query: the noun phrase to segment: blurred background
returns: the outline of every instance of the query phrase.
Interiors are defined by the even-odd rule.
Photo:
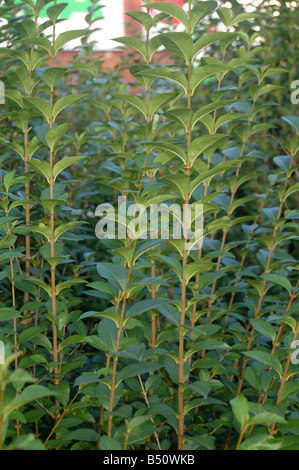
[[[99,52],[106,68],[114,68],[122,62],[123,51],[113,39],[117,37],[128,36],[135,34],[143,35],[142,25],[126,15],[131,11],[142,10],[141,0],[109,0],[105,1],[99,0],[71,0],[68,6],[64,11],[64,18],[68,19],[57,26],[57,34],[67,30],[82,29],[89,26],[90,21],[92,21],[93,31],[89,36],[89,42],[93,44],[93,50]],[[219,0],[219,6],[232,7],[236,14],[246,11],[248,12],[257,11],[260,16],[254,27],[255,31],[264,30],[261,40],[265,41],[267,31],[276,33],[275,44],[281,41],[285,43],[281,51],[282,55],[286,54],[289,44],[298,44],[298,33],[299,15],[298,0],[289,2],[274,0],[239,0],[223,1]],[[67,49],[61,52],[59,58],[59,65],[66,65],[72,58],[80,46],[80,38],[69,43]],[[209,32],[220,30],[224,27],[216,13],[208,24],[199,26]],[[175,30],[180,30],[180,24],[176,22],[169,23],[165,20],[158,24],[158,29]],[[172,0],[182,6],[186,4],[185,0]],[[46,20],[46,7],[41,16],[41,20]],[[128,74],[124,71],[125,79],[129,78]],[[159,13],[152,9],[152,15]],[[64,0],[58,0],[61,4]]]

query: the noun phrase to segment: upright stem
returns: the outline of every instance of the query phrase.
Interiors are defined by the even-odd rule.
[[[182,275],[181,298],[182,305],[180,315],[179,340],[178,378],[179,383],[178,390],[178,403],[179,407],[178,422],[178,450],[183,450],[184,425],[185,418],[184,409],[184,337],[187,297],[186,299],[187,292],[186,271],[186,267],[188,263],[188,252],[187,248],[188,242],[188,229],[186,226],[186,221],[184,221],[184,245],[182,267]],[[187,132],[187,161],[185,167],[186,175],[190,177],[191,164],[189,158],[189,150],[192,138],[192,128],[190,123]],[[188,105],[188,109],[191,109],[192,92],[191,85],[192,64],[192,60],[190,57],[188,65],[188,91],[187,95]],[[189,186],[184,199],[185,208],[189,203],[190,199]],[[189,0],[189,14],[191,9],[191,0]]]
[[[12,303],[12,307],[16,309],[16,303],[15,284],[14,269],[13,262],[13,258],[9,258],[10,263],[11,283]],[[18,348],[17,329],[17,319],[13,319],[14,339],[14,352],[16,353]],[[16,437],[18,438],[20,435],[20,421],[16,419]],[[14,362],[15,369],[19,368],[18,367],[18,358],[16,355]],[[7,225],[7,234],[11,236],[11,229],[8,223]],[[6,190],[6,199],[8,202],[8,190]],[[5,211],[7,218],[8,216],[8,210]],[[11,247],[10,246],[9,251],[11,251]]]
[[[112,382],[111,384],[110,397],[108,425],[108,437],[112,437],[113,423],[113,418],[112,414],[114,407],[114,400],[116,388],[116,378],[118,361],[118,357],[114,355],[113,362]],[[123,330],[125,313],[127,302],[129,297],[127,293],[125,293],[122,302],[122,308],[119,320],[115,352],[119,351],[121,336]],[[146,88],[147,125],[151,122],[150,111],[150,84]],[[151,342],[151,346],[155,348],[156,326],[156,321],[154,317],[152,319]],[[149,43],[149,30],[146,33],[146,65],[150,66]],[[127,286],[130,282],[132,271],[134,265],[132,260],[132,262],[129,266]],[[142,173],[139,185],[138,195],[140,196],[143,185],[144,176]],[[147,148],[146,157],[144,166],[146,166],[152,148]],[[118,311],[121,299],[121,292],[119,292],[116,307],[116,312]],[[152,300],[155,299],[156,293],[155,286],[152,286],[151,293]],[[155,277],[155,265],[151,269],[151,277]],[[134,250],[136,249],[138,239],[136,239],[133,244]],[[150,183],[153,184],[153,177],[151,171],[150,178]]]
[[[54,371],[55,378],[54,379],[54,384],[58,386],[60,381],[58,376],[59,372],[58,362],[59,358],[58,353],[58,345],[57,326],[54,320],[53,323],[53,359],[56,364]],[[55,318],[57,314],[56,303],[56,273],[55,266],[51,266],[51,276],[50,280],[51,292],[52,314]],[[54,234],[55,228],[55,219],[54,208],[52,208],[50,212],[50,226],[51,230],[50,249],[51,257],[55,258],[55,238]],[[50,199],[54,201],[54,178],[53,174],[54,162],[54,151],[50,149],[50,164],[51,172],[49,181]],[[54,91],[51,87],[50,98],[50,106],[51,110],[49,124],[50,129],[52,129],[54,124],[53,115],[53,107]],[[51,67],[54,67],[55,57],[55,22],[53,25],[52,47],[51,58]],[[58,422],[60,415],[58,410],[55,415],[55,421]],[[56,406],[59,406],[59,400],[56,399]],[[57,5],[55,0],[53,5]]]
[[[270,247],[266,265],[264,272],[265,276],[269,273],[273,254],[275,246],[275,239],[278,229],[278,224],[282,211],[284,202],[284,198],[281,198],[280,204],[275,224],[274,225],[272,236],[273,236],[273,241]],[[262,289],[260,293],[258,302],[256,310],[254,316],[255,320],[258,317],[262,307],[263,302],[266,292],[266,286],[267,280],[263,278],[262,283]],[[249,358],[245,355],[243,362],[238,388],[237,395],[241,395],[246,369]],[[254,335],[255,331],[252,326],[249,338],[247,348],[247,352],[249,352],[254,339]],[[292,168],[294,159],[294,155],[293,154],[290,164],[290,168]],[[287,176],[284,186],[287,187],[288,183],[288,178]]]
[[[293,352],[289,353],[285,367],[284,373],[282,378],[278,394],[278,399],[277,397],[276,405],[279,406],[282,400],[282,397],[285,385],[288,380],[288,373],[291,362],[292,357],[292,353]],[[295,342],[299,335],[299,321],[298,323],[295,332],[293,340]],[[270,431],[270,435],[272,436],[274,435],[276,423],[274,422],[273,421]]]
[[[25,185],[25,199],[26,203],[25,208],[25,223],[28,228],[30,225],[30,183],[28,180]],[[30,236],[29,234],[25,236],[26,257],[25,266],[26,276],[30,278],[30,265],[31,251]],[[24,134],[24,164],[25,173],[26,175],[29,171],[28,163],[29,157],[27,152],[27,148],[29,143],[28,135],[29,137],[29,127],[27,124]],[[31,97],[32,77],[33,69],[32,62],[34,51],[34,45],[32,45],[31,48],[29,60],[29,70],[28,68],[29,77],[28,86],[26,96]],[[25,303],[29,301],[29,293],[25,291],[24,298]],[[35,14],[35,31],[37,30],[37,24],[38,16],[39,15]],[[24,315],[29,314],[25,310]]]
[[[113,422],[113,418],[112,414],[114,407],[114,400],[116,388],[116,379],[118,360],[118,356],[114,354],[113,361],[113,365],[112,380],[110,392],[109,414],[108,423],[108,437],[112,437]],[[116,344],[114,352],[118,354],[121,340],[121,335],[123,330],[125,313],[127,302],[129,296],[125,291],[122,301],[122,307],[119,320]],[[129,285],[134,264],[133,260],[129,266],[127,282],[127,285]],[[121,298],[121,291],[119,291],[116,307],[116,311],[117,313],[120,306]],[[138,196],[140,195],[142,189],[144,176],[142,175],[141,179],[139,183],[139,187]],[[135,239],[133,245],[134,250],[134,254],[132,260],[134,259],[135,252],[138,240],[139,239]],[[151,150],[149,149],[146,156],[145,167]]]
[[[0,450],[4,449],[3,448],[3,432],[4,422],[3,417],[4,403],[5,383],[5,369],[3,365],[0,369],[1,370],[1,374],[0,393]]]

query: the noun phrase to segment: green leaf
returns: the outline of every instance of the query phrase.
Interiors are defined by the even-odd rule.
[[[58,81],[61,79],[67,70],[66,68],[62,68],[56,67],[55,68],[49,67],[43,74],[43,78],[47,85],[53,90]]]
[[[268,84],[261,87],[258,86],[251,89],[251,95],[255,101],[257,98],[265,94],[273,92],[281,89],[281,87],[279,86],[274,85],[270,84]]]
[[[176,83],[180,86],[182,87],[186,94],[187,94],[188,90],[188,82],[186,76],[181,72],[177,71],[173,71],[168,67],[161,67],[154,69],[148,68],[140,71],[135,74],[137,77],[140,76],[156,77],[163,78],[167,79]]]
[[[196,123],[203,117],[212,112],[222,108],[228,105],[230,105],[236,102],[236,100],[223,100],[215,103],[211,103],[202,107],[194,113],[193,117],[192,118],[192,129],[193,129]],[[230,118],[232,114],[228,114],[227,117]]]
[[[21,332],[21,333],[18,340],[19,344],[21,344],[27,341],[29,341],[39,335],[44,329],[41,327],[29,327]]]
[[[182,268],[181,264],[177,259],[162,255],[157,255],[156,258],[157,259],[162,261],[172,269],[178,276],[181,281],[182,278]]]
[[[231,23],[231,26],[233,26],[243,21],[251,19],[258,18],[258,15],[254,13],[241,13],[235,17]]]
[[[216,9],[218,5],[217,1],[205,1],[198,4],[197,4],[193,7],[189,15],[189,24],[191,34],[194,30],[194,29],[198,22],[200,22],[205,16],[210,14]]]
[[[23,98],[23,101],[24,105],[35,111],[38,115],[43,116],[47,121],[49,124],[51,113],[51,108],[49,102],[41,98],[37,97],[31,97],[27,98]]]
[[[187,33],[181,32],[172,32],[161,35],[161,41],[165,48],[180,57],[188,63],[191,58],[192,54],[193,46],[193,41],[191,37]]]
[[[295,451],[293,450],[298,450],[299,444],[299,436],[286,435],[281,437],[280,437],[278,441],[280,444],[279,450],[285,451],[290,450]]]
[[[295,319],[289,316],[286,317],[280,320],[283,322],[289,325],[294,333],[295,333],[297,325],[297,323]]]
[[[228,40],[233,41],[236,35],[236,33],[224,32],[217,32],[213,33],[207,34],[202,37],[196,41],[193,47],[193,57],[191,58],[194,58],[204,49],[212,44],[214,44],[217,42],[224,40]]]
[[[68,289],[74,285],[82,284],[88,282],[82,279],[71,279],[73,280],[63,282],[58,284],[56,287],[56,292],[58,296],[64,289]]]
[[[217,9],[217,13],[220,19],[224,24],[226,27],[230,26],[231,22],[233,18],[233,13],[231,9],[225,7],[221,7]]]
[[[26,147],[27,156],[31,159],[34,154],[43,144],[41,140],[35,136],[31,139],[31,140]]]
[[[68,5],[68,3],[59,3],[61,4],[51,6],[51,7],[47,9],[47,14],[50,20],[54,23],[56,23],[57,18],[59,17],[62,12]]]
[[[213,267],[213,265],[214,264],[203,261],[197,261],[199,262],[189,263],[187,265],[184,269],[184,273],[186,282],[188,284],[191,278],[198,274],[200,274],[210,272]]]
[[[52,230],[47,226],[43,223],[39,223],[41,224],[33,225],[32,226],[27,228],[27,231],[39,233],[46,237],[49,242],[51,241],[52,235]]]
[[[274,283],[279,285],[286,289],[289,293],[291,296],[292,290],[292,286],[289,280],[285,277],[280,275],[272,274],[265,274],[267,275],[263,275],[262,278]]]
[[[57,116],[62,110],[87,96],[86,94],[80,94],[82,95],[78,95],[66,96],[60,99],[54,104],[53,111],[53,120],[55,121]]]
[[[295,116],[283,116],[282,119],[293,127],[296,131],[297,132],[299,132],[299,118]]]
[[[132,11],[134,12],[130,12],[126,13],[126,15],[132,18],[140,23],[148,30],[150,30],[153,25],[153,19],[150,14],[147,13],[143,11]]]
[[[71,31],[67,31],[60,34],[55,41],[54,46],[55,54],[57,54],[60,49],[67,43],[71,41],[80,37],[84,36],[87,32],[86,30],[75,30]]]
[[[51,395],[54,395],[55,393],[47,388],[40,385],[31,385],[26,387],[24,391],[18,396],[5,406],[3,411],[4,419],[6,419],[15,409],[19,408],[27,403],[32,402],[35,400]]]
[[[71,222],[64,224],[61,225],[55,229],[54,234],[55,241],[57,241],[62,235],[64,233],[70,230],[75,227],[81,226],[83,223],[87,223],[85,222],[79,222],[73,221],[75,222]]]
[[[260,433],[255,436],[248,439],[243,442],[240,447],[240,450],[246,451],[257,450],[280,450],[281,446],[282,446],[280,440],[277,440],[273,437],[268,434],[260,434]]]
[[[81,319],[90,318],[106,318],[112,320],[116,325],[117,326],[119,325],[120,317],[118,313],[114,311],[99,312],[93,311],[89,311],[80,316],[80,321]]]
[[[123,368],[121,372],[118,374],[117,379],[117,383],[121,382],[121,381],[130,377],[135,377],[139,375],[145,374],[161,368],[161,364],[160,363],[152,362],[139,362],[141,363],[131,364]]]
[[[44,290],[48,293],[49,297],[51,297],[52,290],[50,286],[48,285],[43,281],[42,280],[31,277],[27,279],[30,283],[31,282]]]
[[[193,112],[191,109],[181,108],[174,108],[164,113],[165,116],[172,119],[181,123],[185,129],[186,133],[187,132],[190,125],[193,114]]]
[[[141,39],[134,37],[120,37],[118,38],[112,39],[115,41],[123,44],[138,51],[146,61],[146,48],[144,43]]]
[[[162,178],[161,181],[164,182],[164,181],[168,183],[184,198],[188,190],[190,179],[190,177],[184,174],[177,174],[173,175],[170,175]]]
[[[294,394],[296,397],[299,389],[299,383],[297,382],[287,382],[284,387],[282,395],[282,400],[286,399],[289,396]],[[274,419],[271,421],[278,423],[280,422],[275,419]]]
[[[222,163],[218,165],[210,170],[206,170],[192,181],[190,185],[190,196],[198,186],[203,182],[211,179],[217,174],[225,171],[232,168],[237,165],[237,161],[230,161],[232,162],[228,162]]]
[[[21,147],[18,143],[14,142],[9,142],[7,143],[8,147],[9,147],[16,151],[21,157],[24,161],[24,151],[23,147]]]
[[[40,37],[31,37],[26,40],[26,43],[35,45],[40,47],[47,51],[48,54],[51,54],[52,50],[52,45],[49,39]]]
[[[116,296],[116,292],[114,288],[107,283],[105,282],[100,281],[96,281],[89,284],[88,285],[89,288],[101,291],[102,292],[110,294],[113,296]]]
[[[18,104],[22,109],[23,106],[23,97],[22,93],[18,90],[9,89],[5,89],[5,98],[13,101]]]
[[[241,394],[235,398],[230,401],[231,407],[232,405],[232,410],[235,417],[242,427],[244,427],[249,419],[249,404],[245,396]]]
[[[146,105],[144,100],[143,100],[139,97],[134,95],[116,94],[113,96],[133,106],[141,112],[146,119],[147,117],[147,110]]]
[[[96,442],[99,440],[99,435],[95,430],[91,429],[87,429],[81,428],[82,429],[77,429],[71,432],[67,433],[64,437],[64,439],[73,441]]]
[[[88,157],[66,157],[55,164],[53,170],[53,177],[55,182],[57,177],[63,170],[64,170],[71,166],[71,165],[75,164],[84,159]]]
[[[187,159],[186,154],[178,145],[172,144],[168,142],[156,142],[152,143],[152,145],[153,148],[157,148],[162,150],[166,150],[166,151],[171,153],[177,156],[185,163]]]
[[[108,450],[110,451],[117,450],[115,451],[122,450],[122,448],[118,441],[116,439],[107,437],[108,436],[102,436],[100,442],[100,450]]]
[[[276,333],[277,335],[275,328],[273,328],[271,324],[270,324],[265,321],[258,319],[253,319],[252,318],[251,323],[254,329],[263,335],[271,339],[272,342],[274,342],[276,338]]]
[[[291,194],[299,192],[299,182],[293,185],[286,191],[285,195],[285,199],[287,199]]]
[[[272,368],[281,376],[282,374],[282,366],[280,362],[277,357],[266,352],[257,350],[253,350],[255,351],[248,352],[244,352],[243,354],[261,363],[271,367]]]
[[[148,6],[146,7],[155,9],[167,14],[175,18],[181,22],[185,27],[188,31],[189,24],[189,20],[188,17],[183,9],[177,4],[170,2],[163,2],[159,1],[161,2],[150,3],[146,5]]]
[[[205,136],[199,137],[192,141],[189,148],[189,161],[193,164],[198,156],[213,148],[215,148],[222,144],[227,138],[227,136],[225,135],[209,135]]]
[[[1,260],[6,259],[19,258],[25,256],[22,253],[15,250],[9,250],[11,251],[7,251],[1,252],[0,257]]]
[[[137,316],[147,312],[150,312],[151,310],[159,308],[160,306],[170,302],[168,299],[155,299],[157,300],[151,299],[153,300],[143,300],[138,302],[134,305],[129,308],[126,314],[126,318],[129,318]]]
[[[0,321],[9,321],[18,318],[22,317],[21,316],[19,312],[12,308],[8,308],[4,307],[5,308],[0,308]]]
[[[128,276],[128,270],[122,266],[111,263],[98,263],[97,266],[98,273],[103,277],[108,280],[108,282],[118,289],[121,290],[125,290],[126,288]]]
[[[186,358],[188,357],[195,352],[203,350],[226,350],[230,348],[228,344],[224,343],[224,342],[209,338],[202,340],[195,343],[193,347],[185,354]]]
[[[257,424],[268,426],[272,424],[273,422],[285,424],[286,422],[284,418],[275,413],[267,412],[262,412],[255,415],[249,420],[248,424],[249,426]]]
[[[201,83],[208,78],[213,76],[216,75],[223,74],[228,71],[231,70],[231,67],[227,65],[223,64],[212,64],[214,65],[210,65],[199,67],[194,71],[191,77],[190,84],[192,92],[192,94],[194,94],[196,90],[200,83]]]
[[[58,141],[59,140],[64,136],[67,131],[69,125],[67,124],[64,124],[54,127],[48,131],[45,138],[48,145],[51,151],[53,151],[54,147]]]
[[[149,108],[150,117],[153,118],[154,114],[157,112],[160,107],[172,101],[180,95],[177,93],[160,93],[150,99]]]
[[[28,162],[28,166],[36,172],[44,176],[47,179],[48,183],[51,177],[51,167],[49,163],[45,161],[41,160],[33,159]]]

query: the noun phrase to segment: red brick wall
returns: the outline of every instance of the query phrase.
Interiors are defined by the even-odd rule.
[[[125,12],[129,12],[132,11],[141,10],[140,6],[141,2],[140,0],[124,0],[124,8]],[[132,26],[133,30],[139,29],[137,30],[142,30],[142,26],[140,23],[125,15],[125,21],[129,20]],[[126,34],[129,34],[131,32],[129,27],[128,29],[127,27]]]

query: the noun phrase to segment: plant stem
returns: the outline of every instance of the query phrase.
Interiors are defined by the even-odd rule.
[[[57,387],[59,384],[59,370],[58,363],[59,359],[58,352],[58,341],[57,326],[55,321],[53,321],[53,359],[56,364],[54,371],[55,378],[54,383]],[[50,280],[52,312],[53,317],[56,317],[57,313],[56,304],[56,267],[51,265],[51,276]],[[55,229],[55,219],[54,208],[52,208],[50,212],[50,226],[51,230],[50,249],[51,258],[55,258],[55,237],[54,233]],[[54,164],[54,154],[53,150],[50,150],[50,164],[51,172],[49,181],[50,191],[50,200],[54,200],[54,178],[53,174]],[[53,115],[53,107],[54,91],[51,87],[50,98],[50,107],[51,111],[50,113],[49,128],[52,129],[54,124]],[[54,67],[55,57],[55,22],[53,25],[52,45],[51,60],[51,67]],[[55,421],[57,422],[60,416],[59,411],[56,411],[55,416]],[[60,404],[58,398],[54,401],[57,407]],[[55,0],[53,5],[57,5]]]
[[[185,273],[188,262],[188,252],[187,248],[188,242],[188,227],[186,227],[187,222],[185,219],[183,228],[184,232],[184,245],[182,267],[181,301],[182,305],[180,315],[179,340],[178,378],[179,385],[178,388],[178,400],[179,404],[178,421],[179,419],[178,428],[178,450],[183,450],[184,423],[185,419],[184,408],[184,392],[183,388],[184,384],[184,334],[187,297],[186,299],[187,289],[186,275]],[[190,123],[187,132],[187,161],[184,168],[188,177],[190,177],[191,164],[189,158],[189,150],[192,138],[192,128]],[[190,58],[188,65],[188,91],[187,95],[188,105],[188,109],[191,109],[192,91],[191,86],[192,64],[192,59]],[[188,188],[185,197],[184,203],[186,208],[188,205],[190,200],[189,187]],[[191,8],[191,1],[189,1],[189,13]]]
[[[273,241],[270,247],[264,274],[267,275],[270,271],[271,262],[275,246],[275,239],[278,229],[278,224],[282,213],[283,205],[285,201],[283,197],[281,199],[276,221],[274,224],[273,233],[272,232]],[[262,288],[260,293],[257,307],[254,316],[255,319],[257,319],[261,310],[263,302],[266,292],[266,286],[267,280],[263,278],[262,283]],[[249,360],[249,357],[245,356],[243,362],[238,388],[237,395],[241,395],[245,375],[247,364]],[[252,326],[248,342],[246,351],[249,352],[254,339],[254,335],[255,331]],[[293,154],[290,164],[290,168],[292,168],[294,158]],[[288,184],[288,178],[287,176],[284,186],[286,188]]]
[[[3,435],[3,429],[4,423],[3,419],[4,403],[5,383],[5,368],[4,366],[0,366],[1,374],[0,393],[0,450],[4,449],[3,448],[3,440],[4,436]]]
[[[28,228],[30,225],[30,183],[28,180],[25,185],[25,199],[26,203],[25,208],[25,223]],[[26,273],[26,277],[30,277],[31,265],[30,267],[31,249],[30,236],[29,234],[25,236],[26,255],[25,268]],[[28,164],[29,158],[27,151],[27,149],[29,142],[28,135],[29,137],[29,127],[27,124],[24,134],[24,158],[25,174],[28,174],[29,170]],[[29,77],[28,86],[26,96],[29,97],[31,96],[32,79],[33,69],[32,62],[34,51],[34,45],[32,45],[30,50],[29,65],[28,71]],[[29,293],[25,291],[24,298],[25,303],[29,301]],[[38,15],[35,13],[35,33],[37,28]],[[25,316],[29,313],[25,310],[24,314]]]

